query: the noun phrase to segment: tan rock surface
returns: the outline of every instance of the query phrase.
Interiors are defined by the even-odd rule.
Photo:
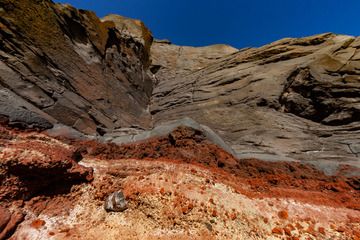
[[[176,58],[180,63],[173,64],[174,54],[163,51],[161,66],[157,77],[159,84],[154,88],[150,109],[156,126],[166,121],[181,118],[186,116],[212,128],[234,149],[239,157],[255,157],[272,160],[277,158],[303,160],[316,164],[328,173],[335,173],[339,162],[359,167],[359,156],[358,147],[360,143],[358,124],[360,120],[358,106],[360,99],[360,76],[357,69],[360,63],[356,57],[359,51],[356,44],[358,38],[329,34],[324,34],[301,39],[285,39],[257,49],[246,49],[221,58],[198,69],[188,69],[186,63],[198,60],[196,50],[182,58]],[[153,51],[156,60],[163,47],[155,44]]]
[[[236,49],[226,45],[216,45],[198,48],[174,45],[165,40],[153,40],[150,32],[141,21],[113,15],[100,19],[92,12],[54,3],[49,0],[1,0],[0,8],[0,239],[183,239],[360,239],[360,48],[360,38],[329,33],[298,39],[283,39],[259,48]],[[104,201],[108,195],[117,191],[124,192],[128,208],[122,212],[105,212]]]
[[[298,39],[283,39],[260,48],[236,49],[224,44],[198,48],[173,45],[166,41],[152,41],[151,33],[141,21],[110,14],[100,21],[92,12],[76,9],[67,5],[55,5],[45,0],[43,4],[32,4],[31,0],[14,1],[6,0],[2,3],[1,30],[2,41],[0,70],[1,74],[0,105],[1,121],[14,126],[44,129],[52,127],[54,123],[60,123],[87,134],[117,134],[121,129],[130,128],[134,131],[149,129],[169,121],[189,117],[215,131],[233,148],[239,158],[253,157],[270,160],[303,160],[315,164],[329,174],[335,174],[340,165],[359,166],[360,141],[359,126],[359,65],[360,58],[358,38],[332,34],[324,34]]]

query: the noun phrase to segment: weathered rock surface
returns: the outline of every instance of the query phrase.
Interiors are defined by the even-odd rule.
[[[4,229],[10,220],[11,216],[11,214],[9,210],[3,207],[0,207],[0,232]]]
[[[124,134],[145,136],[143,130],[149,130],[170,121],[190,117],[199,124],[210,128],[220,136],[239,158],[254,157],[269,160],[301,160],[316,164],[328,174],[334,174],[341,163],[359,167],[360,146],[359,111],[360,38],[331,34],[325,34],[299,39],[284,39],[260,48],[237,49],[224,45],[217,45],[199,48],[176,46],[167,41],[153,40],[151,34],[141,21],[110,15],[101,20],[91,12],[76,9],[67,5],[54,4],[48,0],[43,0],[35,4],[30,0],[13,1],[5,0],[0,3],[1,12],[0,21],[0,120],[11,125],[24,128],[48,129],[55,125],[54,134],[64,131],[73,136],[77,135],[71,128],[83,133],[118,137],[119,143]],[[67,130],[56,127],[61,125],[71,127]]]
[[[84,167],[78,164],[77,161],[81,160],[81,154],[75,151],[76,149],[69,147],[54,139],[37,133],[15,133],[0,126],[0,202],[5,202],[13,200],[28,200],[33,197],[39,195],[49,195],[68,191],[73,185],[84,182],[90,182],[93,178],[93,173],[92,169]]]
[[[150,117],[146,110],[152,90],[152,81],[146,73],[149,63],[149,49],[152,39],[150,32],[141,24],[144,36],[136,38],[122,33],[114,22],[98,19],[93,12],[79,10],[67,5],[57,5],[48,0],[43,0],[36,2],[29,0],[15,1],[5,0],[0,3],[1,14],[0,19],[0,91],[11,91],[12,99],[0,97],[0,115],[5,111],[3,106],[17,106],[26,101],[28,106],[24,106],[26,110],[12,111],[7,113],[10,123],[15,119],[25,125],[30,125],[35,121],[41,121],[24,111],[28,110],[35,112],[52,123],[58,122],[72,127],[87,134],[95,134],[98,127],[109,129],[131,126],[139,126],[145,128],[150,125]],[[51,128],[50,124],[41,124],[40,128]],[[51,119],[46,118],[49,114]]]
[[[298,159],[316,164],[330,174],[335,172],[339,163],[360,166],[358,146],[360,142],[359,115],[360,90],[359,53],[359,38],[330,34],[323,34],[301,39],[285,39],[257,49],[246,49],[227,55],[198,69],[187,69],[186,62],[196,61],[197,56],[176,59],[181,63],[170,64],[175,55],[162,50],[164,44],[152,46],[155,57],[162,51],[162,63],[157,63],[162,70],[155,76],[159,82],[155,87],[150,108],[155,127],[166,121],[188,117],[215,130],[235,151],[239,158],[255,157],[270,160],[281,159],[285,160]]]
[[[132,135],[128,132],[124,133],[121,137],[119,133],[114,134],[112,138],[111,135],[105,135],[105,141],[109,141],[118,144],[126,144],[143,141],[149,139],[160,137],[168,137],[174,139],[171,141],[176,141],[177,132],[181,129],[185,129],[184,132],[188,132],[188,134],[180,134],[182,138],[185,136],[190,137],[196,135],[200,137],[199,139],[208,141],[213,144],[215,144],[229,153],[235,155],[235,152],[211,129],[206,126],[201,125],[189,118],[184,118],[182,119],[176,120],[165,123],[162,124],[149,131],[135,132],[134,131]]]
[[[161,237],[165,239],[187,239],[195,234],[195,239],[228,239],[232,236],[247,239],[282,239],[284,235],[298,237],[353,239],[358,236],[360,200],[358,177],[345,177],[341,172],[336,176],[328,176],[309,165],[298,162],[278,162],[274,163],[255,159],[239,160],[213,143],[205,133],[197,129],[198,124],[188,119],[167,124],[169,130],[175,127],[169,134],[166,127],[149,138],[126,145],[121,145],[71,138],[56,139],[34,131],[25,132],[6,129],[2,129],[0,147],[0,205],[12,209],[11,219],[0,222],[8,222],[5,229],[0,233],[0,239],[48,239],[53,237],[57,239],[152,239]],[[86,182],[93,178],[93,182],[86,184],[76,184]],[[105,208],[115,212],[109,213],[103,210],[106,202]],[[123,195],[117,193],[119,189],[123,190]],[[25,220],[19,209],[26,214]],[[206,224],[211,223],[211,232]],[[11,172],[8,166],[15,166]],[[94,169],[93,176],[90,168]]]
[[[9,238],[16,230],[16,229],[20,223],[24,220],[24,214],[20,212],[16,212],[12,214],[11,213],[6,224],[2,230],[0,227],[0,240],[4,240]]]
[[[111,193],[105,200],[104,207],[106,211],[111,212],[121,212],[127,209],[127,203],[124,195],[123,192],[113,192],[115,193]]]
[[[350,178],[327,176],[305,164],[288,162],[271,163],[253,159],[246,161],[232,158],[232,162],[239,163],[238,167],[230,169],[228,163],[218,166],[214,164],[207,165],[201,162],[202,158],[190,157],[188,161],[175,161],[173,157],[167,158],[151,157],[143,159],[121,158],[120,146],[114,145],[95,143],[100,151],[98,155],[85,154],[81,164],[94,168],[95,177],[93,183],[80,185],[65,196],[55,196],[50,199],[25,203],[24,210],[28,212],[28,216],[13,235],[13,239],[82,239],[86,240],[111,239],[162,239],[167,240],[200,239],[272,239],[277,240],[290,238],[299,239],[358,239],[360,227],[359,223],[360,195],[350,184]],[[127,211],[109,213],[104,210],[104,201],[109,194],[120,189],[124,192],[128,205]],[[176,150],[183,153],[196,152],[199,146],[183,137]],[[139,152],[148,153],[151,147],[162,146],[153,140],[141,145],[134,143],[132,147]],[[38,210],[38,205],[44,205],[42,211]]]
[[[176,46],[165,40],[153,40],[150,32],[141,21],[113,15],[98,20],[94,13],[45,0],[1,0],[0,8],[0,239],[237,239],[360,239],[360,172],[359,168],[360,154],[360,38],[327,34],[298,39],[284,39],[260,48],[236,49],[222,44],[200,48]]]
[[[198,47],[180,46],[174,45],[167,41],[155,40],[152,45],[151,50],[151,55],[152,65],[150,69],[153,74],[156,74],[155,84],[158,84],[158,81],[173,81],[180,77],[184,77],[192,72],[199,70],[215,62],[225,56],[238,52],[239,50],[230,46],[221,44],[203,47]]]

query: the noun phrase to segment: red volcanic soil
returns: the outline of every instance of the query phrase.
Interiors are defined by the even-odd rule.
[[[154,138],[138,143],[122,145],[97,143],[96,141],[72,141],[73,145],[78,147],[77,151],[85,156],[108,160],[117,159],[128,159],[159,160],[171,162],[178,161],[193,164],[210,169],[218,174],[219,181],[224,181],[247,196],[256,197],[273,197],[290,198],[306,202],[337,207],[344,207],[357,210],[360,210],[360,177],[329,176],[309,165],[298,162],[270,162],[253,159],[245,159],[239,160],[216,145],[206,140],[202,133],[193,129],[186,127],[179,127],[167,136]],[[242,183],[250,184],[251,190],[246,191],[240,187]]]
[[[37,195],[48,195],[54,194],[58,191],[68,191],[71,186],[77,183],[91,181],[93,177],[92,173],[92,169],[84,167],[78,164],[79,157],[76,153],[74,148],[69,147],[61,142],[38,133],[34,132],[21,132],[0,127],[0,201],[21,200],[27,200]]]
[[[0,206],[12,207],[11,213],[4,211],[0,219],[0,239],[13,234],[15,239],[47,239],[49,235],[64,236],[56,239],[73,239],[70,235],[87,233],[93,237],[84,236],[79,239],[113,239],[117,232],[110,229],[120,229],[130,236],[143,236],[139,233],[133,235],[133,228],[128,229],[119,223],[123,216],[134,224],[139,223],[136,229],[146,232],[161,225],[164,229],[176,229],[177,224],[181,224],[181,229],[194,228],[205,234],[202,239],[210,239],[208,234],[219,234],[228,240],[229,235],[224,235],[236,230],[246,238],[261,233],[255,230],[260,226],[262,236],[269,234],[276,237],[301,235],[324,236],[358,236],[360,217],[360,202],[359,177],[327,176],[313,167],[299,162],[268,162],[255,159],[237,159],[227,152],[207,140],[201,132],[187,127],[179,127],[167,136],[159,137],[132,144],[120,145],[62,138],[56,139],[37,132],[26,132],[0,127]],[[108,215],[103,209],[103,200],[108,194],[119,190],[123,191],[129,203],[129,210],[122,215]],[[70,230],[72,220],[66,214],[80,214],[74,221],[83,221],[75,228]],[[250,231],[239,229],[246,221]],[[154,219],[161,219],[152,227],[150,226]],[[61,226],[50,225],[58,221],[63,222]],[[287,225],[301,222],[299,226]],[[102,225],[99,219],[107,219]],[[100,237],[95,234],[110,234]],[[272,211],[263,213],[264,208]],[[84,221],[92,217],[92,222]],[[220,222],[218,226],[211,220]],[[335,230],[331,230],[333,222]],[[27,214],[25,221],[23,213]],[[199,225],[193,225],[196,221]]]

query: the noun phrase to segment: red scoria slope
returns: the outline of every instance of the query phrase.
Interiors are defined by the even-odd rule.
[[[250,159],[237,160],[229,154],[206,140],[200,132],[186,127],[179,127],[167,136],[155,138],[135,144],[125,145],[106,144],[93,141],[86,141],[63,139],[55,139],[38,132],[21,132],[1,127],[1,178],[0,239],[13,234],[11,239],[225,239],[359,239],[360,227],[360,204],[359,179],[354,177],[327,176],[307,165],[294,162],[281,162],[273,163]],[[128,201],[128,209],[121,213],[107,213],[102,206],[107,195],[118,190],[123,191]],[[19,216],[15,222],[10,220],[10,216]]]

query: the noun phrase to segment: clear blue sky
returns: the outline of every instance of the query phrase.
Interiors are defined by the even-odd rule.
[[[69,3],[78,8],[95,11],[99,17],[112,13],[142,20],[150,29],[155,37],[161,39],[170,39],[173,43],[181,45],[200,46],[221,43],[229,44],[238,48],[251,46],[256,47],[286,37],[299,37],[328,32],[332,32],[356,36],[360,35],[360,0],[228,0],[55,0],[56,2]]]

